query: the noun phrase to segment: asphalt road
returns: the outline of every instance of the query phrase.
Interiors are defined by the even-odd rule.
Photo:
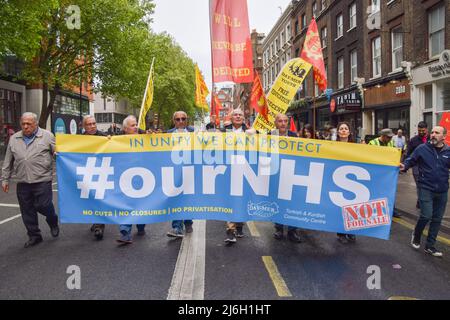
[[[303,231],[305,242],[297,244],[284,240],[276,240],[272,237],[273,227],[270,223],[253,223],[251,232],[246,224],[244,230],[247,235],[230,248],[224,245],[225,223],[220,221],[206,221],[205,250],[198,253],[199,259],[204,262],[204,268],[195,268],[196,277],[201,279],[201,296],[208,300],[229,300],[364,299],[400,299],[404,297],[420,299],[450,299],[450,241],[445,239],[437,244],[444,254],[444,258],[436,258],[411,248],[409,244],[411,231],[407,223],[393,223],[390,241],[361,237],[353,244],[342,244],[337,241],[335,234],[313,231]],[[170,240],[165,234],[170,228],[170,223],[147,225],[145,237],[134,237],[134,244],[124,247],[118,246],[115,240],[118,236],[118,226],[107,225],[104,241],[96,241],[90,231],[90,225],[62,225],[59,238],[52,238],[44,219],[39,220],[45,242],[27,250],[23,246],[27,239],[26,232],[20,217],[4,222],[20,213],[18,208],[1,205],[17,205],[14,183],[9,194],[0,194],[0,299],[96,299],[165,300],[174,283],[173,279],[182,246],[182,240]],[[71,274],[67,274],[67,268],[72,265],[79,266],[81,274],[81,289],[69,290],[66,283]],[[372,273],[366,272],[369,266],[379,266],[381,289],[368,289],[367,282]],[[182,279],[189,279],[190,274],[182,274]],[[56,205],[58,192],[54,191]],[[198,225],[194,222],[194,234]]]

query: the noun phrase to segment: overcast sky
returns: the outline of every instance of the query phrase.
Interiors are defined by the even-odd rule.
[[[209,0],[154,0],[156,7],[152,26],[154,31],[158,33],[165,31],[172,35],[180,46],[184,49],[194,62],[198,63],[210,90],[211,88],[211,59],[209,17]],[[284,11],[291,0],[248,0],[250,31],[255,28],[260,33],[268,33],[281,15],[282,11],[279,7]]]

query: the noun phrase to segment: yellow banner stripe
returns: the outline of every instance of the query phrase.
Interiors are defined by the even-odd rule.
[[[214,150],[219,151],[257,151],[268,153],[316,158],[392,166],[399,166],[401,151],[396,148],[383,147],[359,144],[320,140],[315,140],[276,136],[227,133],[198,132],[196,133],[162,134],[151,134],[114,136],[109,139],[105,137],[78,135],[56,135],[56,142],[57,152],[96,154],[109,153],[137,153],[148,152]]]

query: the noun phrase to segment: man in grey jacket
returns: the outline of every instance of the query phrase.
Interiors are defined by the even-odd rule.
[[[36,114],[27,112],[21,116],[20,122],[22,130],[16,133],[10,138],[2,168],[2,187],[4,192],[9,192],[9,180],[14,172],[17,180],[17,190],[16,190],[23,221],[26,228],[29,239],[25,244],[25,248],[33,246],[39,243],[43,240],[38,223],[38,212],[46,216],[46,220],[50,228],[51,235],[56,238],[59,234],[58,220],[52,200],[52,173],[53,157],[55,150],[55,138],[52,133],[38,127],[38,122]]]

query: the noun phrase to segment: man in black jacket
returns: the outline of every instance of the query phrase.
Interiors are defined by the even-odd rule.
[[[422,121],[418,123],[418,135],[414,136],[410,141],[408,144],[407,149],[407,153],[405,159],[409,158],[417,147],[420,145],[425,143],[429,141],[429,137],[428,132],[427,123],[423,121]],[[417,196],[416,208],[420,208],[419,196],[418,179],[419,172],[417,167],[413,167],[413,176],[416,184]]]
[[[416,249],[420,249],[420,241],[423,231],[428,223],[430,223],[427,240],[425,248],[425,252],[440,258],[443,254],[434,247],[441,223],[446,207],[448,197],[450,160],[450,149],[445,143],[445,137],[447,133],[445,128],[438,126],[433,128],[429,143],[423,144],[416,148],[412,155],[405,160],[404,164],[399,165],[403,172],[417,165],[419,170],[418,185],[421,210],[421,214],[412,236],[411,245]]]
[[[82,125],[84,129],[84,135],[106,136],[105,134],[97,129],[97,126],[95,118],[93,115],[88,115],[84,116],[82,121]],[[105,227],[105,224],[93,224],[91,228],[91,232],[94,232],[94,235],[97,240],[102,240],[103,238],[104,231]]]

